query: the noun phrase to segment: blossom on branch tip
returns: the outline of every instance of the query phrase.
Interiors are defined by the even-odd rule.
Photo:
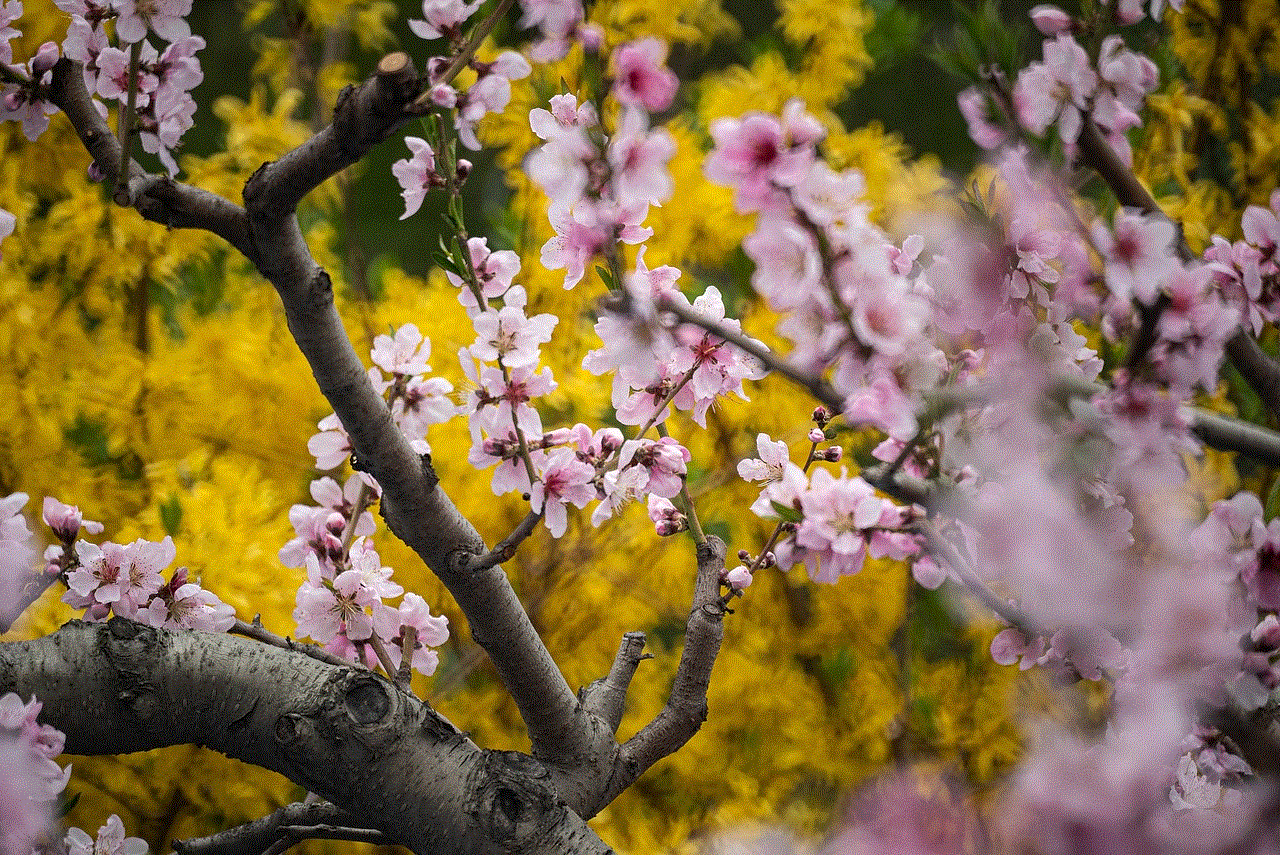
[[[655,533],[661,537],[670,536],[688,529],[688,521],[687,516],[676,508],[669,498],[660,496],[655,493],[651,493],[647,500],[648,515],[655,524]]]
[[[42,509],[42,518],[60,540],[69,544],[77,538],[81,527],[89,534],[100,534],[105,530],[102,523],[84,519],[79,507],[64,504],[52,497],[45,497]]]

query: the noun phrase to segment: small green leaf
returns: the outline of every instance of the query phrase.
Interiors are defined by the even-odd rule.
[[[803,515],[799,510],[779,503],[774,501],[770,501],[771,506],[781,519],[788,522],[799,523],[804,519]]]
[[[603,266],[597,265],[595,268],[605,286],[610,289],[614,288],[613,277],[609,270]]]
[[[171,496],[169,499],[159,505],[159,514],[166,533],[172,536],[176,536],[183,516],[183,509],[177,496]]]

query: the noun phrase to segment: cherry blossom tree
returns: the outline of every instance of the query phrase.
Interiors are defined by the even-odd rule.
[[[19,62],[9,44],[24,27],[22,1],[0,3],[0,117],[18,122],[33,146],[60,112],[75,130],[114,204],[170,229],[212,232],[274,286],[292,337],[331,409],[308,444],[319,476],[288,518],[295,535],[279,547],[279,563],[303,572],[290,627],[264,627],[179,567],[174,539],[93,542],[114,528],[49,495],[40,499],[47,544],[41,553],[22,491],[0,499],[0,620],[6,630],[46,590],[83,615],[44,637],[0,643],[0,849],[140,854],[147,846],[112,815],[96,833],[51,830],[68,771],[55,758],[196,743],[284,775],[313,795],[254,822],[174,845],[189,854],[275,850],[309,836],[399,844],[415,852],[611,852],[588,821],[701,728],[726,622],[760,575],[801,566],[813,584],[833,584],[877,561],[892,562],[924,589],[944,587],[1005,625],[989,645],[995,662],[1106,687],[1109,709],[1095,733],[1045,727],[1030,743],[997,817],[922,796],[908,774],[864,791],[828,852],[1269,852],[1277,847],[1273,692],[1280,683],[1280,529],[1273,496],[1249,486],[1197,510],[1186,500],[1191,461],[1215,449],[1266,468],[1280,465],[1280,433],[1221,411],[1224,371],[1238,374],[1271,422],[1280,410],[1280,364],[1272,354],[1280,272],[1280,189],[1244,206],[1234,238],[1213,234],[1198,253],[1137,176],[1131,138],[1162,81],[1157,62],[1136,49],[1174,3],[1088,2],[1077,14],[1044,5],[1031,11],[1043,57],[1020,68],[978,67],[957,106],[990,159],[989,175],[893,238],[873,219],[864,177],[825,149],[830,127],[801,97],[708,124],[703,172],[752,223],[740,247],[755,269],[746,278],[775,326],[748,333],[719,284],[685,295],[690,271],[645,260],[658,208],[673,203],[678,129],[663,125],[681,87],[664,40],[645,35],[613,44],[578,2],[523,2],[526,50],[481,47],[514,4],[427,0],[408,29],[431,44],[385,54],[370,78],[341,92],[329,123],[248,178],[240,203],[181,180],[174,152],[193,122],[203,40],[190,31],[190,1],[60,0],[68,31]],[[542,525],[558,540],[573,520],[607,528],[635,502],[646,505],[655,538],[689,534],[685,558],[691,590],[680,661],[661,711],[629,738],[617,736],[633,677],[645,656],[646,634],[627,631],[607,672],[579,690],[569,683],[503,568]],[[366,363],[335,308],[334,287],[298,220],[303,198],[380,146],[403,147],[393,173],[409,219],[436,193],[444,198],[448,234],[435,257],[472,327],[456,356],[466,389],[432,371],[432,343],[410,319],[375,337]],[[539,142],[521,166],[541,194],[549,234],[539,259],[565,288],[601,293],[577,366],[608,381],[608,414],[593,423],[562,423],[552,397],[561,386],[543,350],[574,322],[523,285],[520,257],[468,232],[460,196],[489,118],[508,109],[513,83],[576,50],[595,73],[522,115]],[[398,582],[381,556],[390,537],[402,540],[446,587],[512,698],[528,735],[528,752],[486,749],[411,690],[412,674],[432,675],[453,627],[435,604]],[[736,473],[759,490],[737,514],[767,519],[771,534],[733,550],[700,519],[689,439],[727,399],[745,403],[770,373],[807,392],[795,442],[760,433]],[[465,419],[471,467],[492,471],[487,488],[528,510],[510,531],[479,533],[438,474],[428,431]],[[0,239],[23,229],[19,217],[0,211]],[[850,459],[856,436],[875,436],[866,456]],[[148,172],[136,147],[165,170]]]

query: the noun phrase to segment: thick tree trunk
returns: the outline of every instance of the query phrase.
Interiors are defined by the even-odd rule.
[[[271,769],[335,803],[356,820],[378,830],[417,853],[605,853],[611,851],[558,796],[546,767],[526,754],[482,750],[423,702],[370,671],[334,666],[304,654],[229,635],[161,630],[114,617],[109,623],[69,622],[56,633],[36,640],[0,644],[0,690],[38,697],[44,705],[40,720],[65,732],[70,754],[118,754],[177,744],[203,744],[250,764]]]

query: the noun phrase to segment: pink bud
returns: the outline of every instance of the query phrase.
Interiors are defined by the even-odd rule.
[[[585,24],[578,28],[577,35],[585,51],[596,53],[602,49],[604,44],[604,30],[597,25],[593,24]]]
[[[1067,31],[1071,28],[1072,18],[1063,10],[1053,5],[1043,4],[1032,7],[1029,14],[1036,28],[1044,35],[1051,36]]]
[[[31,63],[33,77],[39,78],[53,67],[59,57],[59,52],[57,43],[50,41],[41,45]]]
[[[842,459],[843,451],[840,446],[834,446],[825,450],[824,455],[826,461],[831,462],[838,462]]]
[[[809,439],[812,443],[817,444],[823,442],[826,438],[824,432],[821,428],[814,428],[809,431],[808,436]]]
[[[738,590],[744,589],[750,585],[752,581],[752,574],[745,566],[739,566],[730,571],[726,577],[726,581],[733,589]]]

